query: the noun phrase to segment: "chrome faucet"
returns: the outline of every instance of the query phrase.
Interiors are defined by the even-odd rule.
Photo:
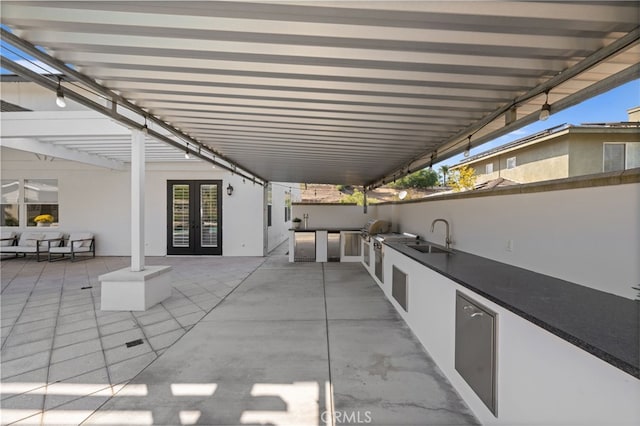
[[[450,227],[448,221],[444,219],[439,218],[434,220],[433,221],[431,225],[431,230],[432,234],[434,232],[435,224],[440,221],[445,223],[446,227],[446,232],[445,245],[447,249],[450,249],[451,245],[450,232]]]

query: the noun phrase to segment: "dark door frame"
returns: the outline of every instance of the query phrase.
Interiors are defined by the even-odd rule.
[[[167,213],[167,224],[166,228],[167,246],[167,255],[222,255],[222,189],[222,180],[167,180],[167,199],[166,203]],[[200,212],[201,210],[199,189],[202,184],[209,185],[213,184],[217,185],[217,247],[201,247],[200,230]],[[173,196],[172,189],[173,185],[189,185],[189,224],[190,230],[188,247],[172,247],[173,219]]]

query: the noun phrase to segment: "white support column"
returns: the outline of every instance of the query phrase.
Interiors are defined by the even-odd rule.
[[[131,272],[138,272],[144,270],[144,259],[145,255],[144,248],[144,207],[145,195],[144,191],[145,185],[145,135],[142,131],[132,130],[131,173]]]
[[[145,134],[135,129],[132,133],[131,181],[131,266],[102,275],[98,277],[101,284],[101,311],[144,311],[170,297],[172,293],[171,266],[161,266],[151,265],[145,268],[144,261],[144,239],[145,165]]]

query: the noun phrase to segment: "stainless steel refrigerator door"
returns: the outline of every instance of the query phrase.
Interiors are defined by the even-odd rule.
[[[316,251],[315,232],[303,232],[297,231],[293,234],[295,235],[294,244],[294,261],[299,262],[315,262],[316,258]]]

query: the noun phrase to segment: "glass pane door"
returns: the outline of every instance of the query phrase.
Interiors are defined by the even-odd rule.
[[[218,247],[218,210],[217,199],[218,185],[214,184],[200,184],[200,243],[202,247]]]
[[[193,255],[197,254],[218,255],[222,254],[221,201],[221,181],[168,181],[167,202],[167,254],[180,254]]]
[[[172,187],[172,211],[173,217],[172,224],[171,243],[172,247],[190,247],[190,189],[189,185],[183,184],[174,184]]]

